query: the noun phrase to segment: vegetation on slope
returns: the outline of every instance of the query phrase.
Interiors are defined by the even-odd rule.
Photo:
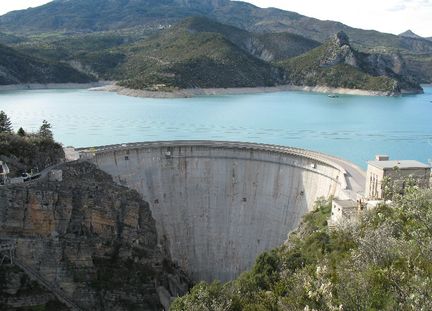
[[[301,36],[286,32],[276,33],[265,33],[267,34],[249,32],[239,28],[224,24],[215,21],[204,17],[190,17],[181,22],[180,26],[191,32],[205,32],[218,33],[222,35],[233,43],[249,53],[265,61],[276,61],[300,55],[320,45],[317,41],[311,40]]]
[[[20,42],[24,40],[24,39],[19,37],[12,34],[9,34],[0,32],[0,44],[8,45],[9,44],[15,44]]]
[[[81,72],[106,80],[117,80],[119,84],[130,88],[160,91],[168,91],[178,88],[212,88],[269,86],[287,84],[314,86],[319,85],[386,92],[390,94],[399,94],[401,90],[420,91],[420,86],[409,75],[419,75],[422,82],[429,80],[427,66],[422,66],[424,56],[414,56],[406,61],[401,55],[388,56],[379,54],[367,54],[358,52],[352,48],[348,41],[345,45],[333,38],[320,47],[318,42],[291,33],[253,33],[231,26],[222,24],[204,17],[192,17],[184,20],[176,26],[161,30],[146,30],[134,28],[117,31],[64,35],[56,33],[33,35],[13,46],[19,50],[55,62],[66,62]],[[331,66],[326,63],[328,58],[334,58]],[[414,69],[408,71],[407,64]]]
[[[404,58],[407,64],[407,69],[411,75],[416,77],[420,83],[432,83],[432,55],[422,55],[408,54],[404,56]]]
[[[134,29],[130,29],[125,31],[117,32],[112,31],[108,32],[77,34],[69,34],[49,33],[42,35],[36,35],[30,36],[24,41],[14,45],[14,48],[26,54],[33,55],[39,58],[49,60],[55,62],[63,62],[67,63],[78,70],[103,80],[112,80],[116,67],[126,58],[122,51],[118,50],[118,47],[125,46],[148,36],[148,32]]]
[[[224,0],[190,0],[186,1],[174,0],[95,0],[91,1],[83,0],[57,0],[36,8],[12,12],[0,17],[0,29],[18,32],[61,32],[96,31],[135,27],[156,28],[160,25],[168,25],[190,16],[205,16],[252,32],[271,33],[290,32],[316,41],[323,42],[336,32],[344,31],[352,38],[355,45],[359,44],[367,48],[373,48],[378,46],[388,49],[400,49],[418,53],[432,53],[432,43],[423,38],[413,38],[382,33],[376,31],[356,29],[334,21],[324,21],[308,17],[292,12],[272,8],[264,9],[245,2]]]
[[[1,110],[0,115],[0,160],[5,161],[8,165],[11,171],[11,176],[19,175],[19,173],[28,172],[31,170],[42,170],[48,166],[60,163],[64,160],[65,155],[62,146],[53,140],[50,124],[44,121],[37,133],[26,133],[21,127],[15,135],[10,126],[5,128],[3,125],[9,122],[7,116]]]
[[[64,31],[68,32],[83,31],[100,31],[138,26],[150,28],[157,27],[161,24],[173,23],[189,16],[206,15],[217,7],[229,4],[230,0],[190,0],[186,1],[176,0],[91,0],[57,0],[38,7],[9,13],[0,17],[0,28],[20,32],[41,32]]]
[[[331,210],[330,203],[319,202],[316,210],[306,216],[300,228],[290,236],[286,245],[261,255],[253,268],[234,281],[226,284],[215,283],[211,284],[201,283],[194,287],[188,295],[177,299],[172,306],[173,311],[214,310],[415,310],[428,310],[432,308],[432,295],[430,291],[432,284],[432,231],[430,227],[432,220],[432,190],[421,190],[411,187],[406,191],[404,196],[393,196],[393,203],[381,206],[369,212],[356,224],[330,231],[326,224]]]
[[[318,42],[288,33],[268,34],[255,34],[230,26],[221,24],[203,17],[192,17],[169,29],[156,31],[132,28],[123,30],[84,34],[63,35],[58,33],[29,36],[26,41],[15,44],[14,47],[25,53],[54,61],[66,61],[80,70],[106,80],[129,80],[122,84],[137,88],[151,88],[155,85],[165,84],[167,89],[171,87],[193,86],[224,87],[273,85],[280,77],[273,72],[268,72],[271,66],[263,62],[284,59],[301,54],[319,45]],[[211,69],[216,71],[215,75],[203,81],[202,76],[209,73]],[[183,75],[178,79],[172,79],[173,74]],[[166,70],[171,79],[167,78]],[[220,74],[227,74],[223,78]],[[240,73],[235,72],[240,68]],[[257,77],[264,74],[263,78]],[[235,78],[230,80],[231,75]]]
[[[365,30],[353,28],[338,22],[318,20],[295,13],[272,8],[264,9],[245,2],[224,0],[190,0],[186,1],[176,0],[95,0],[91,1],[83,0],[56,0],[42,6],[19,11],[12,12],[0,17],[0,31],[6,32],[13,32],[21,34],[51,32],[72,34],[76,33],[125,29],[136,27],[147,30],[154,30],[174,24],[187,17],[196,16],[202,16],[255,33],[261,33],[265,39],[274,36],[267,34],[289,33],[320,42],[324,42],[335,33],[342,31],[346,32],[352,39],[353,46],[363,52],[385,54],[391,56],[395,54],[407,55],[412,54],[420,56],[418,63],[428,65],[428,57],[432,57],[432,41],[427,38],[421,38],[410,36],[399,36],[371,30]],[[423,71],[417,76],[417,66],[412,66],[411,71],[421,82],[432,82],[432,74],[427,71]],[[299,38],[287,38],[292,41]]]
[[[0,85],[28,83],[67,83],[71,82],[78,83],[84,83],[94,81],[94,78],[87,75],[74,69],[70,65],[35,58],[17,51],[8,47],[0,45]]]
[[[339,88],[359,89],[386,92],[390,94],[400,93],[403,90],[421,90],[420,85],[411,78],[396,73],[389,67],[391,64],[386,63],[384,58],[379,55],[372,55],[358,52],[352,48],[346,35],[342,32],[337,34],[331,39],[324,44],[300,56],[283,61],[278,63],[287,71],[287,81],[295,85],[320,86],[325,86]]]
[[[192,32],[183,25],[179,25],[152,38],[138,42],[131,46],[125,48],[126,60],[117,70],[119,80],[122,80],[120,84],[131,88],[148,89],[193,88],[197,87],[204,88],[248,87],[265,86],[273,86],[281,77],[279,70],[267,63],[247,53],[220,34],[209,32]]]

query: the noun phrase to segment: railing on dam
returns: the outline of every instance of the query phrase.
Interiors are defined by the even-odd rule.
[[[339,171],[343,177],[338,182],[348,198],[356,200],[364,192],[365,178],[365,172],[360,168],[354,164],[346,160],[332,156],[319,152],[298,148],[275,145],[268,144],[252,143],[229,141],[186,140],[179,141],[165,141],[143,142],[110,145],[81,148],[75,149],[82,154],[91,154],[145,148],[178,147],[192,147],[197,146],[213,148],[230,148],[263,151],[273,152],[297,156],[310,159],[333,167]]]

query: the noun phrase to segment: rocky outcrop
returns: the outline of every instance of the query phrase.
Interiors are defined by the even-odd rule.
[[[148,204],[142,200],[138,193],[113,183],[112,178],[88,163],[69,163],[59,167],[63,172],[63,178],[61,182],[46,179],[20,186],[11,186],[0,188],[0,238],[14,241],[16,245],[16,258],[61,291],[77,305],[84,310],[128,310],[132,309],[149,310],[161,310],[163,302],[167,308],[171,298],[184,293],[188,288],[188,279],[170,260],[165,254],[163,245],[158,245],[155,225]]]
[[[398,35],[401,37],[412,38],[420,39],[424,39],[424,38],[418,35],[411,30],[410,29]]]
[[[347,35],[343,32],[339,32],[333,36],[333,37],[326,46],[326,52],[322,56],[320,63],[320,67],[331,67],[342,63],[356,67],[358,66],[356,57],[350,45],[349,39]]]
[[[279,63],[286,71],[286,81],[297,86],[323,86],[335,88],[357,89],[383,93],[390,95],[399,95],[406,92],[413,93],[420,93],[423,91],[420,85],[411,75],[402,56],[398,54],[372,54],[360,52],[352,47],[348,36],[343,32],[339,32],[328,40],[325,44],[302,55]]]

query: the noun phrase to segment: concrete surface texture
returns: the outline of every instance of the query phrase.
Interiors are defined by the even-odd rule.
[[[129,144],[92,148],[90,160],[103,170],[112,175],[115,181],[137,190],[149,204],[156,222],[159,240],[164,240],[172,259],[189,274],[194,281],[231,280],[252,266],[257,256],[264,251],[281,245],[287,238],[288,233],[297,227],[303,215],[312,209],[317,198],[334,195],[345,198],[358,196],[351,184],[364,185],[364,172],[349,162],[314,152],[299,149],[275,146],[230,142],[179,141]],[[90,156],[81,150],[83,157]]]

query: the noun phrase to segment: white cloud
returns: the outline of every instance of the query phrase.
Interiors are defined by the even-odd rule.
[[[4,14],[10,11],[15,10],[25,9],[31,7],[35,7],[49,2],[52,0],[0,0],[0,15]]]
[[[333,20],[342,22],[350,26],[366,29],[374,29],[379,31],[397,34],[409,29],[423,36],[432,36],[432,0],[364,0],[360,1],[346,0],[328,0],[324,1],[310,0],[248,0],[246,1],[261,7],[276,7],[287,10],[296,12],[308,16],[326,20]]]

